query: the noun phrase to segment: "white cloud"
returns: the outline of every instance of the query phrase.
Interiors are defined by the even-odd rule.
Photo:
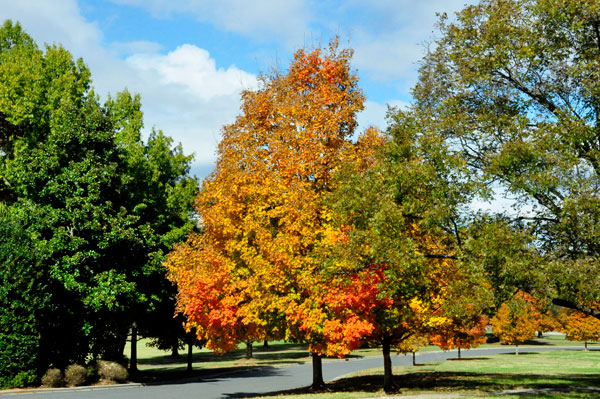
[[[115,51],[119,54],[127,55],[140,53],[144,54],[149,53],[154,53],[158,52],[162,50],[162,46],[158,43],[147,41],[134,41],[130,42],[115,42],[111,43],[110,48]]]
[[[218,2],[207,0],[110,0],[115,3],[141,7],[159,18],[168,18],[183,14],[191,15],[199,21],[211,24],[219,29],[232,32],[261,41],[277,42],[290,51],[300,47],[326,44],[331,34],[338,34],[348,39],[355,52],[353,63],[361,73],[376,81],[391,82],[396,90],[406,96],[416,80],[417,63],[425,53],[425,44],[433,39],[438,12],[446,12],[451,18],[454,12],[475,0],[435,0],[425,1],[403,0],[353,0],[318,2],[311,0],[258,0],[254,1],[240,0],[222,0]]]
[[[100,42],[102,35],[96,24],[88,22],[80,15],[76,0],[44,1],[22,0],[18,1],[10,0],[0,0],[0,20],[11,19],[15,22],[19,21],[28,33],[38,40],[38,44],[42,46],[45,41],[49,44],[60,43],[66,48],[73,52],[78,53],[84,50],[87,45]]]
[[[466,0],[437,0],[416,2],[409,0],[394,1],[390,0],[373,0],[367,5],[361,1],[351,1],[344,4],[343,9],[350,14],[362,14],[363,16],[355,26],[347,26],[348,32],[355,50],[354,64],[362,71],[367,72],[373,79],[383,81],[392,79],[405,81],[403,90],[412,87],[416,78],[417,63],[425,53],[427,43],[433,40],[436,34],[435,24],[438,19],[435,13],[446,12],[449,16],[464,7]]]
[[[161,83],[166,85],[173,84],[183,86],[188,93],[206,101],[224,95],[238,95],[242,88],[256,87],[256,76],[231,66],[227,69],[217,69],[215,61],[211,59],[208,51],[189,44],[184,44],[166,55],[156,53],[152,54],[136,54],[127,58],[126,62],[138,71],[155,73],[160,79]]]
[[[395,107],[404,107],[409,104],[400,100],[392,100],[387,104],[383,104],[376,102],[367,100],[365,103],[365,108],[357,117],[359,126],[358,131],[361,132],[369,126],[373,126],[377,127],[381,130],[385,130],[387,126],[386,117],[388,106]]]
[[[129,85],[130,89],[141,93],[147,127],[155,125],[182,142],[187,151],[194,150],[199,164],[205,164],[213,162],[215,158],[215,150],[219,140],[221,127],[226,123],[232,123],[239,111],[241,90],[256,88],[256,76],[232,66],[225,69],[217,68],[214,60],[207,51],[192,45],[186,44],[167,54],[136,54],[126,58],[126,64],[136,72],[137,78],[135,85]]]
[[[39,43],[60,43],[76,57],[82,57],[91,70],[96,92],[103,97],[109,92],[114,94],[126,88],[132,92],[141,94],[146,133],[153,127],[163,130],[177,142],[182,142],[185,153],[196,153],[195,165],[192,169],[203,174],[208,172],[215,159],[215,150],[220,137],[220,130],[224,124],[233,122],[239,111],[241,89],[254,87],[256,80],[255,76],[233,66],[218,68],[215,61],[206,50],[190,45],[182,45],[175,50],[166,54],[160,53],[160,45],[149,42],[115,43],[107,49],[101,45],[103,36],[95,23],[87,21],[82,17],[74,0],[35,1],[29,0],[14,1],[0,0],[0,18],[20,21],[24,29]],[[135,52],[125,60],[118,58],[119,53]]]

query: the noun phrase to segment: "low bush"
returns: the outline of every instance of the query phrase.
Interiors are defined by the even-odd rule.
[[[86,381],[87,375],[87,369],[80,365],[74,364],[67,367],[65,371],[65,380],[67,385],[72,386],[79,386],[83,385]]]
[[[43,376],[41,380],[43,386],[50,387],[60,387],[64,385],[64,381],[62,373],[60,369],[54,368],[49,368]]]
[[[128,377],[128,373],[126,368],[120,364],[115,362],[107,361],[98,361],[98,374],[100,378],[106,381],[112,381],[121,383],[126,381]]]
[[[33,371],[22,371],[12,378],[6,386],[7,388],[11,387],[18,388],[22,388],[34,385],[37,379],[36,373]]]

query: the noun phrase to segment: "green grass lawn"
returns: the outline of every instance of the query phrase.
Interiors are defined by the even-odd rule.
[[[600,387],[600,353],[579,351],[557,351],[516,355],[512,354],[497,355],[480,358],[426,364],[414,367],[406,366],[394,368],[395,382],[399,389],[399,395],[459,393],[475,398],[517,397],[522,398],[579,398],[600,397],[600,391],[595,392],[583,389],[587,387]],[[358,398],[379,397],[385,394],[381,391],[382,369],[371,369],[328,383],[326,392],[312,393],[305,389],[279,393],[274,396],[267,396],[263,398],[309,399]],[[500,395],[500,391],[527,389],[537,391],[521,394]]]

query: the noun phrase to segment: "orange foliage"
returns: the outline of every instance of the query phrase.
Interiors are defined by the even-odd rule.
[[[491,319],[491,324],[494,334],[503,342],[510,345],[521,343],[533,337],[538,327],[538,324],[541,317],[539,310],[535,307],[535,299],[528,294],[523,292],[518,292],[512,299],[502,304],[498,310],[497,314]]]
[[[336,240],[345,234],[329,226],[330,216],[322,204],[323,197],[331,188],[332,175],[343,163],[354,162],[359,169],[373,162],[372,151],[383,140],[377,130],[370,130],[354,145],[350,140],[356,126],[356,114],[363,109],[364,96],[357,86],[358,79],[350,70],[351,50],[337,50],[337,41],[333,41],[328,50],[297,51],[286,75],[276,72],[260,77],[260,90],[243,92],[241,113],[233,124],[224,127],[222,140],[219,145],[216,170],[204,182],[197,200],[197,210],[201,220],[201,233],[190,236],[187,243],[175,247],[166,264],[179,290],[179,308],[188,318],[189,327],[196,327],[199,338],[206,339],[210,348],[221,352],[231,350],[238,343],[272,336],[310,342],[310,351],[341,356],[360,343],[360,339],[371,332],[374,327],[359,313],[370,312],[378,294],[372,286],[379,277],[376,271],[331,276],[321,273],[320,264],[312,252],[323,240]]]
[[[443,350],[448,350],[456,348],[466,349],[478,347],[481,344],[486,342],[486,328],[488,324],[488,318],[484,315],[480,315],[471,319],[463,320],[453,320],[449,323],[438,330],[435,334],[431,336],[431,343],[438,346]]]
[[[560,329],[565,334],[567,339],[573,341],[598,341],[600,338],[600,320],[594,317],[586,315],[580,312],[574,311],[563,314],[560,321],[562,325]]]

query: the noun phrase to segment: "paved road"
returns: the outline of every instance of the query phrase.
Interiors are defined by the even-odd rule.
[[[145,399],[206,399],[239,398],[256,394],[304,387],[310,385],[312,380],[312,369],[310,364],[281,367],[266,367],[245,371],[227,373],[177,382],[143,386],[139,385],[126,385],[116,388],[93,387],[80,389],[65,389],[41,392],[0,393],[1,399],[126,399],[134,398]],[[383,363],[381,357],[356,359],[323,361],[324,380],[329,381],[347,374],[370,368],[381,367]],[[463,357],[475,357],[514,352],[514,347],[476,349],[461,352]],[[456,351],[448,352],[425,352],[417,355],[417,362],[441,361],[451,358],[456,358]],[[553,350],[576,349],[581,350],[582,346],[556,347],[523,347],[519,349],[520,353]],[[392,355],[393,366],[412,364],[412,356]]]

